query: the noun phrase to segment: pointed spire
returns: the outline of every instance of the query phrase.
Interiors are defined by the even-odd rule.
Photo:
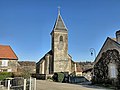
[[[54,26],[53,30],[66,31],[67,31],[67,29],[62,18],[60,14],[60,7],[58,7],[58,16]]]
[[[58,15],[60,15],[60,6],[58,6]]]

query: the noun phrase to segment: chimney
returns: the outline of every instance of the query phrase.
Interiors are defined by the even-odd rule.
[[[119,44],[120,42],[120,30],[116,31],[116,40]]]

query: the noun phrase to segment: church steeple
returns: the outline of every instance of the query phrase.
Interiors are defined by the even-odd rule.
[[[51,49],[53,54],[54,68],[54,72],[69,72],[69,67],[68,65],[67,67],[63,65],[67,65],[68,59],[68,32],[66,27],[60,14],[60,8],[58,8],[58,16],[53,29],[51,34],[51,38],[52,42],[51,45]]]
[[[60,15],[60,7],[58,5],[58,15]]]
[[[61,31],[67,31],[67,29],[62,18],[60,14],[60,8],[58,8],[58,16],[55,23],[53,30],[54,31],[58,31],[56,30]]]

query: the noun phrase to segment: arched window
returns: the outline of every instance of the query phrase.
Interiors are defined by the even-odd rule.
[[[63,42],[63,36],[60,36],[60,42]]]

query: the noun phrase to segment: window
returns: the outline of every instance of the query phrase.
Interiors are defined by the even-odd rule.
[[[109,72],[110,78],[117,78],[117,72],[116,65],[114,64],[110,64],[109,67]]]
[[[60,36],[60,42],[63,42],[63,36]]]
[[[2,66],[8,66],[8,60],[2,60]]]

